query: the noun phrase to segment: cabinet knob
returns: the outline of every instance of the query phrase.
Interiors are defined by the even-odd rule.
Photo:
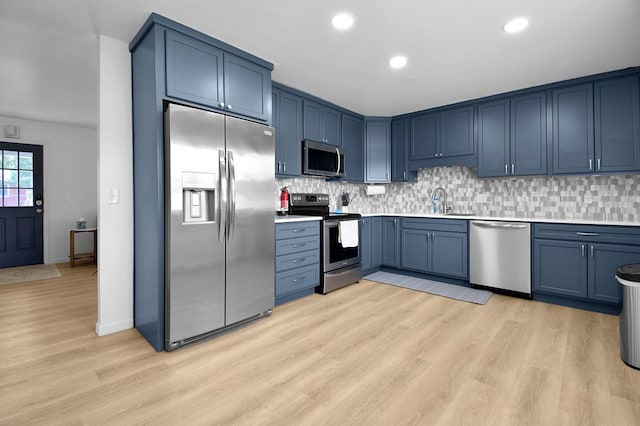
[[[283,172],[286,172],[286,162],[282,162],[283,168]]]
[[[224,102],[220,102],[219,105],[219,107],[224,108],[225,106]]]
[[[233,107],[229,104],[228,106],[227,104],[227,109],[231,110],[232,108]]]

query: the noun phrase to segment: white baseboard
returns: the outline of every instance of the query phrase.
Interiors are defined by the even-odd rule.
[[[133,328],[133,318],[110,324],[102,324],[96,323],[96,333],[98,336],[102,336]]]

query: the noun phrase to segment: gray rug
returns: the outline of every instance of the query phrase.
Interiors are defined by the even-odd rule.
[[[483,305],[487,303],[493,293],[485,290],[479,290],[452,284],[443,283],[430,280],[379,271],[362,278],[369,280],[433,294],[459,300]]]

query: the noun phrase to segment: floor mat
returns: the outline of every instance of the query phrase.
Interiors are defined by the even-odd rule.
[[[461,286],[408,276],[380,271],[379,271],[362,278],[369,280],[410,289],[429,293],[454,299],[483,305],[487,303],[493,293],[485,290],[479,290]]]
[[[0,285],[9,284],[53,278],[60,277],[61,275],[57,268],[54,264],[37,264],[39,265],[34,265],[6,268],[0,269]]]

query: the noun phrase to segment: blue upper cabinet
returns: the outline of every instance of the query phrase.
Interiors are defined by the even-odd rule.
[[[223,75],[224,63],[222,50],[208,44],[171,30],[166,30],[166,86],[167,96],[217,108],[224,100],[224,82]]]
[[[411,119],[411,136],[409,156],[410,160],[424,160],[433,159],[439,156],[440,149],[439,148],[440,144],[439,140],[440,130],[440,115],[437,113],[433,113],[416,116]]]
[[[242,115],[264,121],[271,120],[271,70],[260,65],[225,51],[213,45],[185,34],[167,29],[165,38],[166,72],[166,93],[168,97],[183,100],[230,113]]]
[[[225,52],[224,57],[224,89],[225,97],[224,108],[235,113],[255,118],[266,121],[270,118],[271,104],[271,72],[264,68],[247,60]]]
[[[296,95],[274,87],[272,93],[273,124],[276,129],[276,158],[275,171],[278,176],[301,176],[301,152],[302,130],[302,98]]]
[[[519,96],[478,105],[478,177],[497,176],[532,175],[547,174],[547,155],[546,94],[542,92],[528,95]]]
[[[586,173],[594,171],[595,164],[594,151],[593,104],[593,85],[590,83],[553,90],[553,174],[563,174]]]
[[[547,100],[546,93],[541,92],[520,96],[512,97],[510,101],[511,105],[510,118],[510,165],[509,172],[513,175],[539,175],[547,173]]]
[[[303,129],[304,139],[307,139],[319,142],[327,143],[332,145],[341,146],[341,115],[340,111],[334,109],[305,99],[303,117],[304,122]]]
[[[351,182],[364,182],[364,119],[344,113],[342,116],[342,145],[345,157],[345,174],[344,179]]]
[[[389,119],[376,119],[366,119],[365,159],[365,181],[373,183],[383,182],[390,182],[391,174],[391,123]]]
[[[410,120],[406,118],[392,120],[391,153],[391,181],[396,182],[406,182],[412,180],[412,176],[409,172],[408,161],[408,155],[410,136]]]
[[[640,170],[640,108],[638,76],[634,75],[603,80],[590,83],[553,90],[553,174],[561,174],[615,172],[631,172]]]
[[[613,172],[636,171],[640,170],[640,110],[638,76],[629,76],[629,77],[607,80],[594,83],[595,161],[595,172]]]
[[[478,164],[477,173],[479,177],[498,176],[508,176],[510,171],[510,152],[509,99],[502,100],[478,105]]]
[[[435,112],[430,112],[414,115],[411,119],[411,133],[409,155],[409,170],[416,170],[421,167],[428,167],[452,165],[463,165],[476,166],[475,152],[474,123],[475,104],[462,107],[450,108]]]
[[[474,153],[474,145],[473,128],[474,124],[473,117],[474,106],[468,106],[461,108],[446,110],[441,113],[441,137],[439,157],[447,157],[471,155]]]

